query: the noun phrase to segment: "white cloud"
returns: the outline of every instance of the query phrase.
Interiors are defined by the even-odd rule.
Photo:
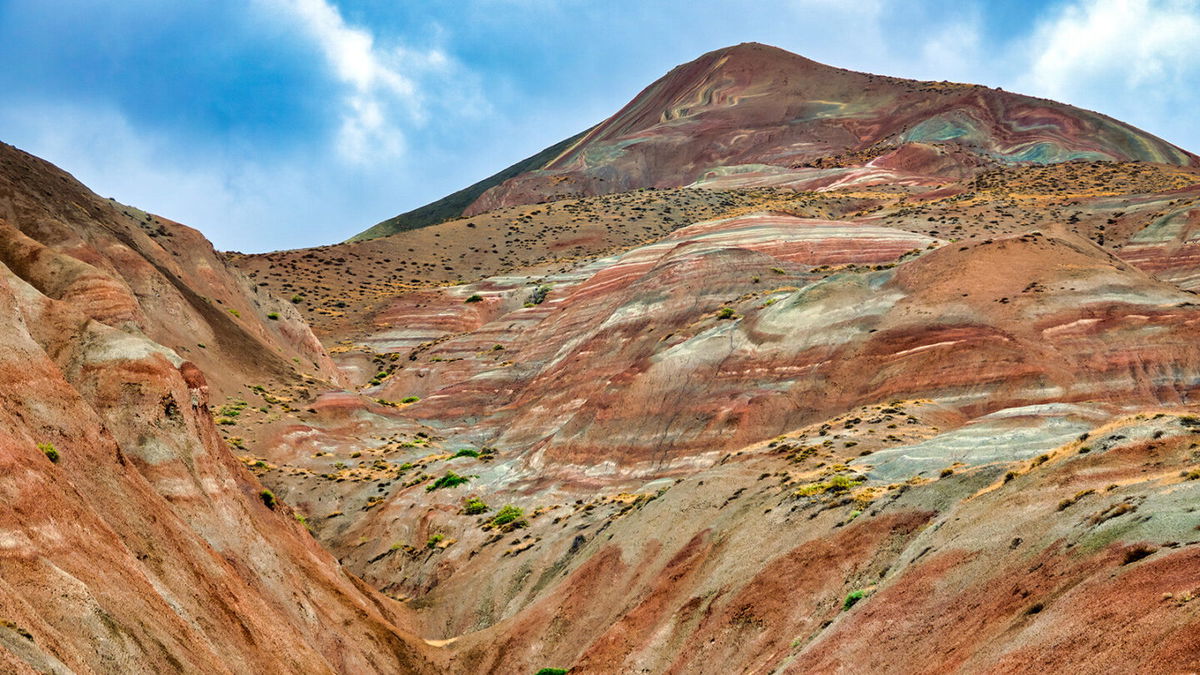
[[[1004,56],[1014,63],[1025,63],[1025,67],[1011,78],[1011,89],[1102,112],[1195,152],[1197,139],[1193,111],[1200,107],[1200,25],[1200,0],[1075,0],[1040,21],[1026,39],[1018,41]]]
[[[927,73],[926,77],[938,80],[949,80],[962,81],[980,77],[980,64],[986,61],[982,57],[982,40],[979,16],[975,15],[968,18],[944,25],[936,26],[927,40],[921,45],[919,69]]]
[[[5,140],[64,169],[98,194],[174,219],[201,230],[218,248],[258,251],[329,243],[343,239],[370,224],[368,213],[390,215],[394,208],[387,186],[391,179],[376,172],[349,170],[332,166],[316,157],[297,157],[285,162],[258,163],[252,155],[232,157],[222,152],[198,154],[185,150],[171,136],[136,126],[117,109],[100,105],[42,104],[0,109],[0,130]]]
[[[1036,29],[1029,44],[1037,53],[1025,81],[1034,92],[1051,97],[1068,97],[1097,84],[1098,79],[1116,79],[1124,88],[1149,90],[1164,85],[1185,84],[1184,78],[1200,71],[1200,4],[1193,0],[1096,0],[1071,4]]]
[[[342,106],[341,121],[336,147],[342,159],[357,163],[365,163],[397,157],[404,152],[404,123],[421,125],[427,120],[429,98],[425,90],[443,86],[458,74],[459,66],[437,47],[421,50],[398,46],[381,46],[375,35],[366,29],[349,25],[336,7],[325,0],[258,0],[295,23],[312,41],[347,90]],[[428,79],[430,87],[421,86]]]

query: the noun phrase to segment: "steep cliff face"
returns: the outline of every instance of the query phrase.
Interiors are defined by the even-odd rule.
[[[202,365],[213,368],[215,387],[233,393],[249,378],[300,379],[285,357],[304,355],[308,372],[331,374],[329,357],[294,314],[277,328],[255,314],[282,304],[250,292],[196,232],[150,217],[130,218],[47,164],[4,146],[0,174],[0,314],[0,492],[0,657],[6,668],[21,672],[390,672],[428,668],[420,641],[414,642],[396,605],[348,574],[312,538],[288,506],[272,497],[235,459],[212,423],[210,382]]]
[[[101,323],[143,335],[200,365],[221,393],[233,393],[249,378],[293,379],[302,374],[333,381],[338,377],[324,349],[291,304],[262,291],[216,253],[200,233],[177,223],[98,197],[58,168],[7,145],[0,145],[0,217],[5,220],[1,253],[5,265],[49,297],[67,302]]]

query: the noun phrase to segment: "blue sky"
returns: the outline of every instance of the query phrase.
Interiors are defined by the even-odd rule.
[[[57,163],[100,193],[200,228],[219,248],[258,251],[337,242],[381,220],[454,191],[603,119],[668,69],[712,49],[749,40],[773,44],[828,64],[897,76],[976,82],[1065,101],[1122,119],[1193,151],[1200,151],[1200,0],[658,0],[0,0],[0,139]]]

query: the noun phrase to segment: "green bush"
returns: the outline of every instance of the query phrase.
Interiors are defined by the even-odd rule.
[[[464,515],[478,515],[487,512],[491,508],[484,502],[477,498],[470,498],[465,501],[463,509]]]
[[[732,319],[736,317],[736,315],[733,309],[729,307],[722,307],[718,312],[716,317],[720,320],[725,320]]]
[[[264,505],[273,510],[276,508],[277,502],[276,498],[272,491],[265,489],[260,492],[260,498],[264,504]]]
[[[569,669],[557,668],[542,668],[534,675],[567,675]]]
[[[401,399],[401,403],[407,404],[414,403],[420,401],[420,397],[416,396],[409,396]]]
[[[53,463],[57,463],[60,458],[60,454],[52,443],[41,443],[37,444],[37,448]]]
[[[464,448],[459,450],[454,454],[452,458],[467,457],[478,458],[480,455],[479,451],[469,448]]]
[[[267,314],[267,318],[271,320],[277,320],[281,317],[280,316],[277,312],[271,312]]]
[[[524,510],[513,505],[506,505],[500,509],[490,522],[491,526],[514,528],[525,527],[527,524],[524,518]]]
[[[843,604],[843,611],[848,610],[865,597],[866,593],[862,590],[855,590],[847,595]]]
[[[545,300],[552,287],[548,285],[541,285],[530,296],[526,304],[529,305],[537,305],[542,304]]]
[[[454,487],[469,482],[470,478],[465,476],[461,476],[452,471],[448,471],[446,474],[438,479],[433,483],[426,487],[426,491],[433,491],[438,489]]]
[[[849,492],[852,488],[861,484],[862,480],[856,480],[845,475],[838,474],[830,477],[827,481],[811,483],[800,487],[795,493],[799,496],[814,496],[822,494],[839,494]]]
[[[464,301],[467,303],[475,303],[483,301],[483,297],[477,294],[473,294]]]
[[[444,540],[444,535],[440,534],[435,534],[430,536],[426,543],[426,548],[431,549],[435,548],[440,543]]]

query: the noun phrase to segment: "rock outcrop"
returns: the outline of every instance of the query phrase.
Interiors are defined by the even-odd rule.
[[[292,511],[246,471],[217,432],[208,403],[219,389],[234,391],[249,378],[301,379],[284,357],[305,356],[308,373],[332,375],[329,358],[294,312],[279,325],[257,313],[283,304],[252,292],[196,232],[151,216],[129,216],[41,161],[3,145],[0,149],[0,313],[0,493],[0,663],[13,672],[383,672],[430,669],[422,643],[407,632],[403,610],[346,572],[311,536]]]

